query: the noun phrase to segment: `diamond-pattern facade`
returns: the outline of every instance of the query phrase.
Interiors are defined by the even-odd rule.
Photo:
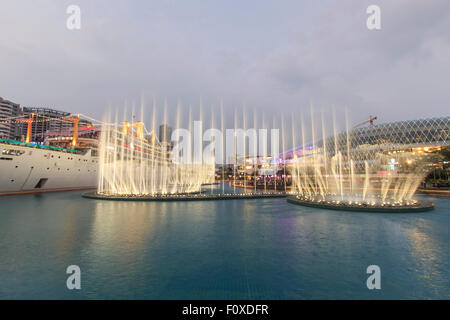
[[[401,121],[376,125],[355,129],[349,132],[348,140],[350,145],[350,156],[356,160],[372,159],[376,153],[392,150],[401,150],[420,147],[433,146],[450,146],[450,117],[446,117]],[[327,153],[331,156],[340,151],[343,155],[347,155],[347,132],[337,134],[336,141],[334,136],[325,140],[326,144]],[[318,145],[323,147],[323,141]],[[335,146],[337,140],[337,152]]]

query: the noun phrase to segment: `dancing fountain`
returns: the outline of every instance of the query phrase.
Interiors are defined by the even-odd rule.
[[[109,196],[116,195],[131,197],[137,197],[148,196],[157,197],[166,195],[199,193],[203,184],[211,182],[211,177],[214,177],[214,166],[202,163],[198,164],[184,164],[171,161],[169,152],[164,145],[156,145],[154,141],[150,143],[138,135],[131,134],[103,125],[100,145],[98,194]]]
[[[102,126],[101,136],[99,146],[99,171],[97,192],[84,195],[92,198],[113,199],[166,199],[201,193],[203,184],[214,182],[214,164],[200,163],[176,163],[170,156],[170,149],[168,143],[158,143],[153,130],[149,135],[150,141],[144,138],[144,121],[130,122],[124,121],[120,123],[116,121],[113,123],[105,122]]]
[[[339,210],[386,212],[400,212],[423,211],[433,209],[434,205],[429,201],[413,199],[414,194],[427,172],[428,156],[402,150],[396,150],[395,146],[384,143],[378,146],[357,145],[352,136],[347,124],[344,139],[338,140],[335,117],[333,112],[333,128],[334,134],[330,139],[325,137],[324,117],[322,112],[322,140],[316,144],[313,111],[311,109],[312,139],[312,144],[307,148],[300,149],[293,157],[293,194],[286,199],[291,203],[307,206]],[[305,147],[304,132],[302,132],[302,139]]]
[[[233,193],[206,193],[202,186],[215,184],[215,151],[201,155],[205,136],[201,130],[202,114],[200,110],[200,119],[197,123],[201,128],[192,127],[192,110],[189,111],[188,129],[180,129],[182,131],[187,132],[187,136],[179,136],[179,130],[174,130],[174,135],[168,138],[169,142],[172,138],[176,141],[189,141],[182,151],[168,142],[158,141],[155,134],[155,104],[154,107],[151,132],[145,129],[142,108],[140,121],[133,122],[116,120],[112,122],[109,117],[103,122],[99,144],[99,170],[97,191],[84,194],[85,198],[120,200],[170,201],[179,200],[213,200],[250,199],[268,197],[285,197],[285,192],[256,192],[252,192],[236,193],[236,186]],[[180,107],[178,107],[176,118],[176,127],[180,128]],[[214,126],[213,115],[211,115],[211,130],[216,130]],[[167,104],[164,111],[164,122],[166,124]],[[187,158],[180,157],[178,153],[188,154]],[[225,132],[222,112],[222,132]],[[224,138],[216,135],[212,140]],[[224,148],[225,144],[221,141],[220,145]]]
[[[293,149],[291,158],[287,159],[286,146],[288,142],[284,117],[280,117],[281,138],[277,129],[271,135],[271,150],[275,165],[275,174],[257,176],[257,154],[267,156],[267,133],[264,112],[262,116],[262,125],[258,126],[257,115],[253,110],[253,128],[247,129],[247,116],[244,108],[241,124],[242,128],[238,129],[238,116],[235,109],[233,133],[229,136],[224,124],[223,105],[220,114],[221,130],[215,128],[214,114],[211,108],[211,128],[203,133],[202,126],[203,115],[200,107],[200,121],[192,121],[192,110],[189,108],[188,129],[181,129],[179,104],[176,116],[176,127],[174,141],[189,141],[182,151],[166,142],[158,142],[155,133],[156,122],[154,105],[151,132],[146,131],[141,110],[141,120],[129,122],[107,119],[103,124],[99,146],[99,165],[98,188],[96,192],[83,195],[89,198],[127,200],[211,200],[285,197],[288,193],[287,202],[308,206],[342,210],[393,212],[420,211],[432,209],[433,203],[412,198],[427,172],[429,162],[428,155],[414,153],[382,141],[374,145],[360,144],[349,129],[348,118],[346,114],[346,130],[338,135],[335,115],[333,111],[332,136],[327,138],[324,112],[321,113],[321,126],[317,127],[314,118],[314,111],[311,107],[310,136],[306,133],[303,115],[299,124],[291,115],[292,146],[296,146],[296,128],[300,123],[302,148]],[[206,193],[202,186],[215,183],[215,157],[220,148],[218,159],[232,158],[233,182],[233,193],[226,193],[222,183],[222,193]],[[219,142],[218,148],[202,147],[205,141]],[[181,153],[191,154],[193,149],[195,154],[187,160],[177,156]],[[278,157],[278,141],[280,137],[282,144],[282,157]],[[243,179],[235,180],[238,166],[243,174]],[[268,191],[268,180],[273,182],[274,192]],[[225,146],[231,145],[232,154],[225,154]],[[236,160],[239,152],[244,162],[239,165]],[[167,104],[164,111],[164,123],[167,123]],[[181,130],[188,133],[180,138],[178,134]],[[281,170],[283,186],[278,184]],[[316,131],[321,131],[321,139],[317,139]],[[243,193],[236,193],[236,188],[242,188]],[[288,177],[292,182],[292,186],[287,186]],[[278,128],[274,117],[273,128]],[[248,167],[249,156],[253,158]],[[225,130],[228,136],[224,140]]]

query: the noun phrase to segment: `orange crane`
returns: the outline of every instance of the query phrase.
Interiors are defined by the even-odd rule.
[[[72,140],[72,146],[78,146],[78,126],[80,119],[79,115],[78,115],[74,117],[71,116],[63,118],[63,120],[69,121],[74,123],[73,137]]]
[[[23,119],[18,119],[17,122],[27,123],[27,133],[25,142],[28,143],[32,142],[31,141],[32,135],[32,124],[34,120],[34,115],[35,114],[31,113],[31,118]]]
[[[359,127],[368,123],[369,123],[371,127],[374,123],[374,120],[377,120],[377,116],[375,116],[369,115],[369,120],[367,120],[354,126],[353,129]]]

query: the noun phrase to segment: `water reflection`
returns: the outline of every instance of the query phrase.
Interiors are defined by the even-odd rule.
[[[441,246],[439,241],[433,237],[433,231],[431,225],[424,219],[422,218],[417,221],[418,223],[416,227],[405,229],[405,236],[407,237],[410,244],[410,255],[417,264],[416,271],[419,277],[429,290],[436,291],[440,288],[444,287],[444,283],[448,282],[449,270],[443,269],[442,266],[442,258],[446,259],[445,256],[438,256],[443,253],[448,257],[448,252],[446,253]]]
[[[400,215],[329,211],[290,205],[283,199],[272,199],[188,202],[140,202],[92,200],[80,198],[80,192],[20,197],[0,198],[0,206],[5,209],[0,212],[0,298],[71,298],[220,299],[253,298],[257,299],[354,298],[368,299],[375,298],[448,298],[450,285],[448,279],[450,243],[448,236],[450,221],[449,200],[442,198],[435,200],[437,210],[425,213]],[[83,291],[76,294],[65,289],[65,268],[71,264],[80,265],[83,273]],[[365,269],[370,263],[380,265],[383,277],[383,290],[376,295],[365,287],[366,276]]]

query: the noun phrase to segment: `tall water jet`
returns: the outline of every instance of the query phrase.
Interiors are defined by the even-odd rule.
[[[115,122],[105,121],[102,127],[99,149],[99,180],[97,193],[104,195],[113,195],[134,196],[196,193],[201,192],[203,184],[211,182],[211,178],[214,179],[214,162],[192,161],[188,158],[184,161],[180,161],[175,157],[171,157],[171,151],[166,141],[157,142],[155,131],[156,123],[156,107],[153,108],[151,130],[145,138],[145,133],[143,105],[141,107],[140,118],[137,122],[133,113],[132,121],[117,121],[117,115]],[[180,126],[180,103],[177,107],[176,126]],[[163,117],[165,125],[167,122],[167,104],[165,104]],[[189,137],[188,150],[184,152],[191,150],[191,144]],[[175,135],[175,139],[180,138]]]
[[[302,143],[301,156],[293,155],[293,185],[292,190],[295,195],[290,198],[291,202],[307,205],[357,209],[363,208],[382,211],[386,208],[393,209],[402,208],[414,210],[425,210],[433,207],[432,203],[416,200],[412,198],[428,169],[427,165],[429,162],[428,155],[422,155],[406,150],[391,153],[386,151],[381,151],[374,154],[371,148],[366,146],[352,147],[352,136],[349,127],[348,113],[345,114],[345,130],[343,134],[344,139],[338,140],[338,134],[334,107],[332,123],[333,136],[325,139],[324,120],[322,115],[322,141],[316,141],[316,126],[313,109],[311,106],[311,146],[306,145],[305,131],[303,120],[301,122],[301,136]],[[331,145],[332,152],[328,150]]]

